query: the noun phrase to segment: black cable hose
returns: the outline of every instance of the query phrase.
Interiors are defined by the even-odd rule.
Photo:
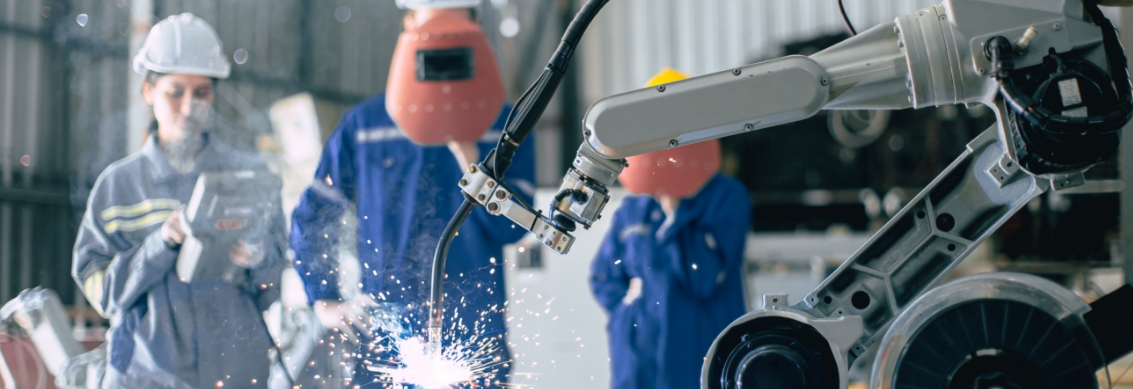
[[[521,130],[526,118],[531,117],[532,110],[539,110],[535,117],[536,122],[550,101],[549,97],[542,102],[538,101],[550,83],[554,82],[553,92],[557,87],[559,80],[552,80],[553,72],[549,69],[545,69],[541,75],[517,102],[505,123],[505,129],[498,142],[496,148],[490,152],[484,163],[485,173],[499,181],[509,167],[515,154],[529,132],[530,128],[525,132]],[[529,127],[534,128],[535,121],[531,121]],[[532,102],[531,96],[535,96],[536,101]],[[515,118],[521,118],[517,122]]]
[[[1133,82],[1130,78],[1128,70],[1128,60],[1123,46],[1120,40],[1117,29],[1112,23],[1100,10],[1096,1],[1088,0],[1083,3],[1086,10],[1095,24],[1101,28],[1103,36],[1103,42],[1110,68],[1110,72],[1118,93],[1124,101],[1133,101]]]
[[[540,78],[523,94],[527,97],[518,102],[509,115],[508,123],[495,149],[490,152],[481,164],[483,171],[498,182],[503,182],[503,177],[520,145],[530,133],[545,110],[565,73],[575,50],[585,31],[601,9],[610,0],[589,0],[581,9],[567,29],[558,48],[552,57]],[[432,267],[429,318],[430,342],[441,340],[432,338],[434,330],[439,331],[443,324],[443,291],[444,271],[449,250],[457,232],[477,204],[466,193],[464,201],[445,229],[438,243]]]
[[[549,214],[549,217],[553,218],[558,203],[570,196],[573,203],[583,204],[588,201],[588,196],[582,190],[572,189],[564,189],[556,194],[551,203]]]
[[[261,318],[261,323],[264,327],[264,331],[267,335],[272,344],[273,349],[276,351],[276,358],[280,365],[283,371],[283,374],[289,384],[288,388],[296,388],[295,380],[292,376],[284,360],[283,352],[279,346],[278,341],[273,337],[268,329],[266,320],[263,315],[259,315]]]
[[[842,18],[846,26],[850,32],[852,36],[856,36],[857,32],[849,19],[846,11],[843,4],[843,0],[838,0],[838,4]]]
[[[610,0],[589,0],[581,9],[567,28],[558,47],[545,68],[543,73],[524,95],[529,98],[518,101],[511,114],[516,120],[510,120],[496,147],[485,160],[485,172],[498,181],[503,177],[520,145],[524,142],[535,126],[550,102],[562,79],[565,75],[575,51],[585,31],[601,9]]]
[[[587,27],[600,10],[609,0],[590,0],[580,11],[567,29],[560,44],[540,78],[529,88],[510,114],[504,131],[495,149],[490,152],[482,165],[488,175],[500,183],[516,151],[529,134],[542,114],[558,86],[573,55],[574,50]],[[473,209],[475,203],[467,197],[446,228],[439,242],[435,253],[432,274],[429,327],[440,329],[443,323],[443,292],[444,270],[449,249],[456,233]]]
[[[1133,111],[1133,84],[1130,79],[1127,67],[1127,59],[1114,26],[1101,12],[1096,3],[1088,1],[1083,4],[1096,25],[1100,26],[1103,37],[1103,47],[1105,51],[1116,91],[1120,99],[1117,110],[1101,115],[1085,117],[1074,117],[1056,114],[1041,106],[1010,81],[1010,72],[1015,69],[1011,57],[1012,45],[1005,37],[993,37],[985,46],[985,54],[991,62],[993,74],[997,81],[1001,94],[1010,107],[1020,116],[1037,127],[1060,126],[1099,125],[1103,129],[1097,134],[1107,134],[1119,131],[1128,122]]]
[[[511,127],[511,124],[519,110],[514,108],[523,104],[528,98],[532,92],[536,88],[529,87],[520,97],[516,102],[505,121],[504,128],[505,130]],[[536,80],[536,84],[541,83],[543,78],[546,74],[541,74],[539,79]]]
[[[534,209],[530,204],[526,202],[522,196],[514,195],[515,194],[520,193],[512,187],[503,181],[499,181],[497,184],[502,188],[506,189],[508,192],[513,194],[512,198],[518,202],[519,204],[528,209]]]
[[[269,330],[267,320],[261,313],[259,316],[260,322],[268,339],[271,343],[273,348],[276,352],[276,358],[283,370],[283,374],[289,384],[288,388],[296,388],[295,380],[292,376],[284,360],[283,352],[279,346],[278,342]],[[254,303],[257,309],[257,311],[262,313],[265,310],[260,307],[258,303]]]
[[[444,270],[446,265],[447,255],[457,231],[473,210],[476,203],[465,195],[465,199],[443,232],[434,257],[432,269],[432,281],[430,298],[431,302],[429,309],[429,328],[440,328],[443,323],[443,293]]]

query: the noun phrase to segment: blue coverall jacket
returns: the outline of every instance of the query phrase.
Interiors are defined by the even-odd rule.
[[[623,201],[593,263],[590,284],[594,295],[610,317],[608,325],[613,389],[642,388],[698,388],[703,359],[718,333],[745,312],[741,268],[751,209],[749,197],[743,185],[734,179],[717,173],[694,197],[682,199],[671,218],[666,217],[659,203],[649,196],[630,196]],[[627,303],[626,295],[632,278],[641,278],[642,288],[640,296]]]
[[[94,185],[75,245],[72,274],[93,306],[111,320],[112,326],[108,334],[109,367],[102,385],[106,388],[147,388],[182,389],[224,386],[228,388],[265,388],[268,380],[272,343],[260,313],[278,298],[280,275],[285,266],[286,227],[281,208],[273,218],[272,235],[277,238],[267,249],[265,261],[249,272],[246,284],[236,285],[220,280],[199,280],[189,284],[181,282],[174,269],[178,253],[163,242],[160,231],[163,222],[180,206],[188,203],[200,173],[251,170],[266,171],[267,167],[256,156],[233,149],[208,138],[192,171],[181,174],[174,169],[156,144],[157,136],[151,136],[141,151],[110,165],[100,176]]]
[[[310,302],[341,299],[337,254],[340,244],[355,244],[362,272],[361,291],[379,302],[392,302],[405,307],[414,307],[403,312],[413,332],[422,336],[426,326],[427,310],[419,308],[429,299],[431,265],[440,235],[463,200],[458,184],[466,167],[461,167],[445,145],[421,146],[414,143],[399,130],[385,109],[385,94],[379,94],[350,109],[327,141],[315,178],[318,184],[305,192],[292,216],[291,244],[295,254],[295,266],[303,279]],[[510,360],[505,339],[503,246],[519,241],[526,231],[503,217],[490,217],[482,207],[477,207],[463,225],[454,241],[447,261],[445,287],[446,329],[456,322],[473,329],[470,333],[500,335],[498,343],[503,349],[502,360]],[[506,181],[529,202],[533,193],[534,159],[529,140],[520,150],[506,176]],[[499,119],[478,143],[481,160],[495,145],[510,107],[505,107]],[[336,237],[342,235],[342,215],[352,207],[357,216],[356,242],[339,242]],[[373,381],[359,366],[354,382],[359,384]],[[507,370],[503,367],[497,377],[502,379]],[[370,359],[388,357],[371,355]]]

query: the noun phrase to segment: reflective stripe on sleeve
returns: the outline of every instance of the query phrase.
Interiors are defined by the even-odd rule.
[[[113,219],[118,218],[131,218],[147,214],[156,210],[173,210],[181,205],[179,201],[175,199],[151,199],[133,205],[115,206],[103,210],[100,214],[104,222],[109,222]]]
[[[103,294],[104,296],[105,270],[99,270],[94,272],[84,280],[82,291],[92,306],[101,316],[106,317],[105,313],[101,309]]]
[[[106,233],[113,233],[119,231],[137,231],[163,222],[174,212],[170,210],[154,212],[140,218],[132,220],[116,220],[106,223],[105,228]]]

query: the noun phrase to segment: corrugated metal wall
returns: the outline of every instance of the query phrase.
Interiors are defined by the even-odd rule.
[[[139,147],[143,128],[128,128],[129,98],[139,91],[129,89],[131,34],[144,34],[149,25],[130,25],[131,7],[147,2],[155,20],[183,12],[192,12],[215,26],[234,65],[232,76],[218,85],[216,107],[221,121],[220,136],[236,146],[252,147],[256,135],[270,132],[266,111],[277,99],[306,90],[319,100],[320,123],[327,128],[334,126],[347,108],[362,99],[384,90],[389,63],[404,16],[392,0],[0,0],[0,304],[23,289],[38,285],[57,289],[67,303],[74,301],[76,291],[70,278],[71,248],[90,187],[104,167]],[[532,13],[535,9],[554,11],[555,0],[485,1],[478,14],[495,46],[500,47],[512,94],[519,94],[539,69],[515,73],[520,58],[536,58],[542,63],[554,46],[533,56],[525,53],[543,48],[535,42],[546,38]],[[496,35],[502,9],[515,15],[518,8],[523,34],[507,41]],[[554,17],[543,27],[554,30],[558,24]],[[560,33],[552,32],[552,45]]]
[[[128,134],[144,130],[127,126],[128,97],[137,92],[128,89],[130,33],[147,27],[130,25],[130,6],[141,0],[0,0],[0,302],[26,286],[43,285],[56,288],[69,300],[75,295],[68,275],[74,230],[91,184],[103,168],[139,146]],[[151,0],[155,20],[182,12],[192,12],[216,26],[230,56],[242,49],[247,61],[235,63],[232,77],[219,85],[217,107],[229,131],[224,133],[230,142],[250,148],[255,135],[270,131],[265,111],[276,99],[307,90],[323,103],[319,114],[324,126],[332,126],[351,104],[383,90],[402,15],[391,0]],[[843,29],[835,1],[679,0],[612,0],[587,34],[576,68],[579,72],[578,108],[584,108],[602,96],[637,88],[662,66],[672,66],[693,74],[702,74],[777,55],[781,43]],[[518,17],[521,35],[511,39],[496,38],[512,95],[521,92],[539,72],[560,36],[565,2],[556,0],[486,0],[479,17],[494,38],[502,16]],[[572,155],[577,143],[577,108],[562,113],[557,102],[547,113],[538,141],[541,152],[541,182],[557,181],[562,169],[554,154]],[[853,0],[846,2],[852,19],[860,29],[933,4],[924,0]],[[569,94],[569,84],[559,92]]]
[[[312,91],[318,99],[335,107],[325,115],[334,119],[327,122],[333,124],[345,109],[359,100],[384,90],[389,61],[400,29],[402,14],[392,1],[350,0],[321,1],[301,0],[154,0],[154,9],[159,18],[190,11],[214,25],[225,45],[225,52],[232,55],[238,51],[246,52],[246,59],[243,63],[233,60],[233,77],[218,89],[218,113],[225,117],[243,121],[235,124],[247,130],[246,134],[265,133],[270,129],[262,110],[282,97],[304,90]],[[238,143],[250,139],[234,139]]]
[[[781,44],[810,38],[822,34],[846,31],[835,0],[613,0],[603,10],[582,42],[583,99],[590,104],[603,96],[639,88],[654,74],[665,66],[672,67],[693,75],[700,75],[779,56]],[[859,31],[941,2],[930,0],[846,0],[845,5],[850,19]]]
[[[0,0],[0,303],[23,289],[38,285],[54,288],[70,303],[76,294],[69,273],[74,235],[90,187],[103,168],[139,146],[128,141],[128,132],[145,130],[126,126],[128,95],[139,92],[128,90],[131,0]],[[302,91],[311,91],[323,104],[324,125],[333,126],[345,109],[359,100],[384,89],[389,60],[403,16],[392,1],[350,0],[153,0],[154,20],[182,12],[192,12],[215,25],[231,57],[239,48],[247,52],[247,61],[234,64],[233,76],[219,85],[217,107],[229,130],[224,135],[232,142],[251,148],[255,135],[270,131],[264,111],[277,99]]]
[[[0,286],[0,299],[8,299],[21,288],[39,284],[53,284],[68,280],[67,272],[57,271],[59,259],[68,256],[73,239],[68,222],[71,212],[68,194],[67,144],[58,140],[66,139],[67,125],[57,113],[58,106],[50,95],[60,90],[60,84],[47,81],[63,72],[52,60],[58,55],[54,45],[45,44],[43,29],[51,25],[50,1],[19,0],[0,3],[0,64],[0,273],[4,282]]]

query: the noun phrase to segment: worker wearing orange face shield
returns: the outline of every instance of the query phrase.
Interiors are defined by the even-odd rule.
[[[618,181],[632,194],[623,201],[592,265],[590,283],[593,294],[610,317],[608,325],[613,388],[694,388],[699,386],[700,367],[716,335],[745,312],[741,272],[746,233],[750,224],[751,205],[746,189],[739,181],[719,173],[721,158],[719,141],[714,140],[630,157]],[[655,86],[681,80],[688,77],[668,68],[653,78],[647,86]]]

